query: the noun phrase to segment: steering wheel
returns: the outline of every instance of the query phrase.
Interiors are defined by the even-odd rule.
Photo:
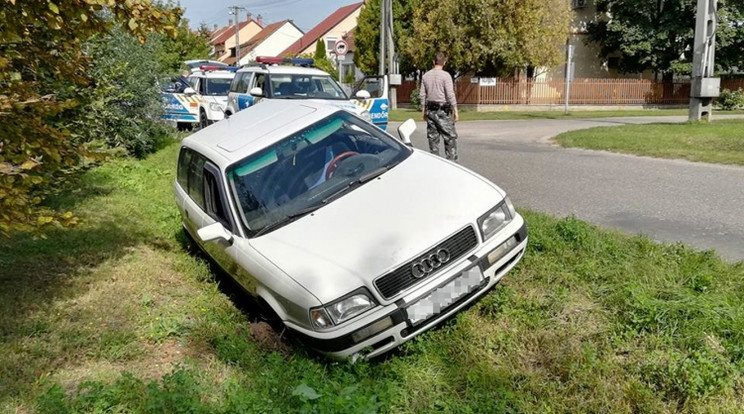
[[[352,156],[359,155],[359,153],[355,151],[347,151],[339,154],[332,159],[325,171],[325,176],[326,180],[330,179],[337,167],[337,164],[342,160]]]

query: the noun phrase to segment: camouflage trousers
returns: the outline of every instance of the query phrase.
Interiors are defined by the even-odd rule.
[[[427,136],[429,144],[430,152],[436,155],[440,155],[440,151],[439,146],[440,140],[444,140],[444,145],[445,155],[447,159],[456,162],[458,158],[457,151],[457,134],[454,122],[452,112],[442,109],[437,110],[427,110],[426,114],[427,128]]]

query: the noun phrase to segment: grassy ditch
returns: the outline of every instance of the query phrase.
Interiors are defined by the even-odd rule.
[[[177,145],[172,145],[143,161],[121,160],[87,173],[82,191],[57,201],[85,219],[83,227],[54,231],[45,239],[24,238],[0,243],[0,412],[70,413],[75,412],[301,412],[324,413],[347,412],[554,412],[589,413],[742,412],[744,408],[744,262],[728,265],[711,252],[695,252],[679,244],[662,246],[642,237],[629,237],[598,229],[572,218],[558,219],[524,210],[532,238],[527,256],[505,280],[476,305],[443,326],[424,335],[383,360],[350,364],[325,361],[295,342],[285,340],[253,319],[247,300],[211,271],[203,260],[189,252],[188,240],[183,237],[172,195]]]
[[[509,110],[486,112],[479,112],[462,109],[460,109],[460,121],[499,120],[518,120],[541,119],[575,119],[621,117],[658,116],[684,116],[688,115],[688,109],[652,109],[630,110],[602,110],[594,111],[572,110],[566,115],[562,109],[558,109],[551,111],[515,111]],[[389,118],[391,122],[401,122],[411,118],[417,120],[421,120],[421,112],[411,109],[397,109],[390,111]],[[720,114],[733,115],[739,115],[744,114],[744,110],[720,112]]]
[[[556,137],[556,141],[565,147],[576,147],[656,157],[725,164],[744,165],[744,120],[734,119],[732,120],[720,120],[709,123],[631,125],[615,127],[601,127],[564,133]]]

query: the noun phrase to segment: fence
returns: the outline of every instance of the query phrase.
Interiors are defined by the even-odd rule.
[[[576,79],[570,84],[569,105],[656,105],[685,104],[689,102],[690,82],[681,82],[667,83],[636,79]],[[461,104],[478,105],[562,105],[565,101],[565,80],[529,81],[500,81],[492,86],[480,86],[478,82],[472,83],[468,77],[458,79],[455,85],[457,102]],[[417,86],[416,82],[408,81],[397,87],[397,98],[399,103],[410,103],[410,95]],[[722,79],[721,89],[744,89],[744,79]]]

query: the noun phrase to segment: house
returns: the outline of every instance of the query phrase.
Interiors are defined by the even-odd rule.
[[[231,57],[230,49],[235,47],[235,26],[232,25],[232,20],[230,20],[228,25],[213,32],[212,38],[210,43],[214,49],[214,56],[216,59],[224,62]],[[247,19],[238,24],[238,35],[241,40],[246,40],[251,38],[263,30],[263,26],[260,14],[256,20],[252,19],[252,15],[248,14]]]
[[[344,79],[345,75],[349,71],[355,71],[353,60],[353,38],[352,31],[357,27],[357,19],[365,2],[359,2],[342,7],[338,9],[310,30],[303,36],[279,54],[279,56],[292,57],[305,54],[314,54],[316,50],[316,44],[318,40],[322,40],[325,45],[326,55],[335,61],[337,60],[334,50],[336,43],[340,40],[344,40],[348,45],[347,53],[339,63],[340,65],[339,69],[340,79]]]
[[[255,61],[256,56],[279,56],[281,52],[297,40],[301,38],[304,33],[294,24],[292,20],[283,20],[265,26],[262,30],[245,42],[240,44],[240,55],[237,60],[237,66],[243,65]],[[236,63],[234,45],[229,57],[223,61],[230,64]]]

